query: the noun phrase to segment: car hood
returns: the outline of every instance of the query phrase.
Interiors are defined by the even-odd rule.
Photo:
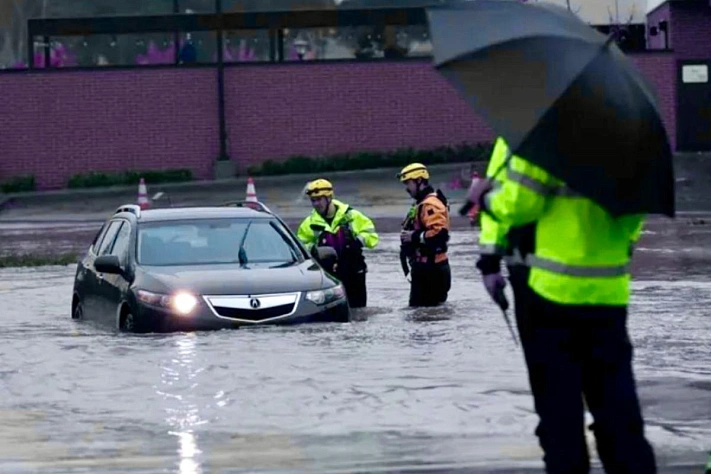
[[[172,266],[166,267],[160,266],[144,267],[143,281],[145,289],[157,291],[166,290],[185,290],[204,295],[221,295],[260,294],[314,290],[333,285],[327,281],[332,280],[319,266],[309,260],[300,264],[279,268],[269,268],[264,265],[257,265],[244,268],[239,265],[216,265]]]

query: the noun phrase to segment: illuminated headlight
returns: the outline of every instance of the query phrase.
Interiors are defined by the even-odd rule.
[[[189,315],[197,305],[198,301],[194,295],[186,292],[180,292],[170,295],[160,294],[151,292],[144,290],[139,290],[137,293],[138,300],[149,305],[162,307],[173,311],[181,315]]]
[[[306,299],[318,305],[326,304],[343,298],[345,297],[345,291],[343,286],[344,285],[340,284],[328,289],[312,291],[306,293]]]

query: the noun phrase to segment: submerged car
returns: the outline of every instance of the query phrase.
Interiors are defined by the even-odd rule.
[[[125,205],[118,208],[97,234],[77,268],[74,285],[71,312],[73,320],[90,320],[129,332],[166,332],[221,329],[270,324],[288,324],[314,322],[350,322],[351,315],[344,288],[339,281],[324,270],[335,261],[335,250],[329,247],[318,247],[315,257],[311,255],[282,220],[261,203],[232,202],[221,206],[173,208],[142,210],[137,205]]]

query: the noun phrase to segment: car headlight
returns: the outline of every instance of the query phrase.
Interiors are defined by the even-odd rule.
[[[194,295],[186,292],[179,292],[170,295],[154,293],[144,290],[139,290],[137,293],[138,300],[149,305],[165,308],[173,311],[181,315],[189,315],[197,305],[198,301]]]
[[[344,288],[342,284],[338,285],[327,289],[321,290],[310,291],[306,293],[306,299],[318,305],[326,304],[346,297]]]

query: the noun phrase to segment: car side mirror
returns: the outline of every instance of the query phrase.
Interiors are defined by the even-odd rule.
[[[114,255],[103,255],[105,256],[100,256],[95,259],[94,266],[97,272],[101,273],[116,274],[122,274],[123,272],[120,262],[118,257]]]

